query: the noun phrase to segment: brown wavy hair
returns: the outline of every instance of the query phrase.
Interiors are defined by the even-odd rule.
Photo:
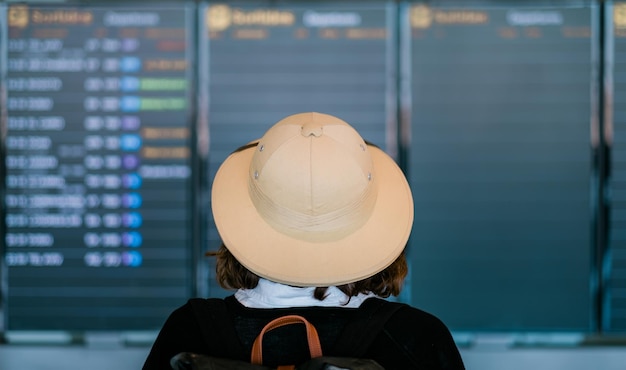
[[[408,268],[404,252],[402,252],[398,258],[389,266],[380,272],[368,278],[355,282],[337,286],[341,291],[349,297],[355,296],[361,293],[373,293],[381,297],[397,296],[400,292],[405,278],[408,272]],[[242,265],[239,262],[231,253],[223,243],[217,251],[211,252],[207,252],[206,255],[216,257],[216,278],[220,286],[226,289],[251,289],[257,286],[260,278]],[[327,287],[316,287],[314,293],[314,297],[319,300],[323,300],[326,296]]]

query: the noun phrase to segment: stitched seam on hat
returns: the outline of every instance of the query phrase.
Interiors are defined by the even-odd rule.
[[[313,137],[309,136],[308,140],[309,148],[309,173],[310,175],[309,180],[310,196],[309,200],[310,202],[309,206],[311,211],[311,216],[317,216],[316,210],[314,206],[316,204],[315,199],[316,194],[314,194],[313,178],[316,176],[313,173],[313,147],[312,143]]]

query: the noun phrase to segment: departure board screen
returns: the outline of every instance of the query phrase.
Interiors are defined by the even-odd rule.
[[[5,262],[8,267],[8,330],[135,330],[159,328],[172,309],[182,304],[191,294],[191,160],[190,102],[191,56],[193,13],[181,4],[168,6],[160,4],[147,6],[118,5],[114,7],[42,5],[11,5],[7,6],[6,123]]]
[[[395,132],[389,133],[389,128],[395,126],[395,85],[393,71],[394,8],[384,3],[332,2],[307,2],[279,3],[269,2],[231,2],[206,6],[203,13],[205,50],[201,55],[199,65],[207,67],[206,76],[201,81],[209,98],[208,121],[210,135],[209,176],[213,177],[219,165],[231,151],[248,142],[260,138],[269,127],[288,115],[302,112],[313,111],[331,114],[343,119],[358,129],[364,138],[392,152],[395,147]],[[217,232],[214,228],[209,231],[209,248],[214,249],[220,244]]]
[[[479,6],[452,7],[420,2],[407,6],[405,16],[410,29],[405,40],[410,45],[411,101],[411,140],[408,170],[415,200],[416,214],[410,249],[412,303],[436,313],[454,330],[513,330],[590,331],[591,308],[590,281],[592,229],[592,143],[590,139],[592,108],[594,41],[598,37],[592,23],[595,8],[581,5],[568,7],[542,6],[499,7]]]
[[[626,332],[626,2],[615,2],[610,12],[612,16],[612,28],[608,31],[612,37],[610,39],[612,43],[608,46],[612,52],[608,63],[612,65],[612,95],[613,103],[610,107],[613,118],[612,136],[609,138],[611,146],[611,177],[610,190],[611,200],[610,227],[608,269],[605,275],[608,279],[606,288],[605,307],[604,330],[615,332]]]

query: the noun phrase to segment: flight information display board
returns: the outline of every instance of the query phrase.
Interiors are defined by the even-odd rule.
[[[394,8],[385,3],[329,2],[278,3],[269,2],[229,2],[225,4],[209,4],[202,13],[205,50],[201,53],[199,65],[206,70],[200,80],[206,91],[200,93],[209,97],[208,119],[210,134],[208,173],[211,179],[226,156],[238,147],[261,136],[272,124],[289,115],[302,112],[313,111],[336,115],[356,127],[364,138],[393,153],[395,146],[395,111],[394,48]],[[220,242],[214,227],[208,234],[210,249],[216,249]]]
[[[589,331],[592,316],[590,285],[593,217],[591,128],[594,56],[593,40],[598,38],[591,21],[598,11],[592,6],[531,6],[509,7],[467,6],[456,8],[431,2],[419,2],[406,7],[405,16],[410,29],[404,39],[410,48],[411,98],[411,141],[408,170],[415,200],[416,214],[410,249],[412,303],[438,314],[453,330]]]
[[[613,104],[609,106],[613,119],[613,129],[609,138],[611,146],[611,176],[610,189],[611,203],[609,245],[609,254],[607,260],[608,270],[605,275],[608,279],[605,301],[605,314],[603,325],[603,330],[615,332],[626,332],[626,2],[615,2],[610,10],[612,17],[612,27],[608,32],[611,36],[611,59],[607,61],[612,65],[612,94]]]
[[[191,117],[192,39],[193,11],[181,5],[121,6],[114,7],[39,5],[9,5],[7,9],[6,66],[6,125],[5,262],[8,267],[8,330],[135,330],[159,328],[172,309],[182,304],[191,294],[191,170],[192,156],[190,122]]]

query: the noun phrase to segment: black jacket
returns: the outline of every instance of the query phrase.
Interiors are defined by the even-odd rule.
[[[169,362],[172,357],[182,351],[240,360],[249,361],[252,343],[265,324],[279,316],[295,314],[303,316],[315,326],[318,332],[324,356],[354,356],[335,348],[335,342],[345,326],[354,320],[367,305],[379,300],[375,298],[368,299],[358,308],[324,307],[311,307],[268,309],[247,308],[240,304],[233,295],[223,299],[227,313],[224,317],[202,299],[193,299],[173,312],[163,326],[145,362],[143,370],[171,370]],[[364,357],[374,359],[386,369],[463,370],[464,366],[461,357],[448,329],[443,322],[431,314],[404,304],[386,302],[390,305],[400,306],[386,322],[368,347]],[[290,325],[273,330],[264,336],[263,349],[264,364],[271,366],[282,364],[297,364],[309,358],[308,349],[303,325]]]

